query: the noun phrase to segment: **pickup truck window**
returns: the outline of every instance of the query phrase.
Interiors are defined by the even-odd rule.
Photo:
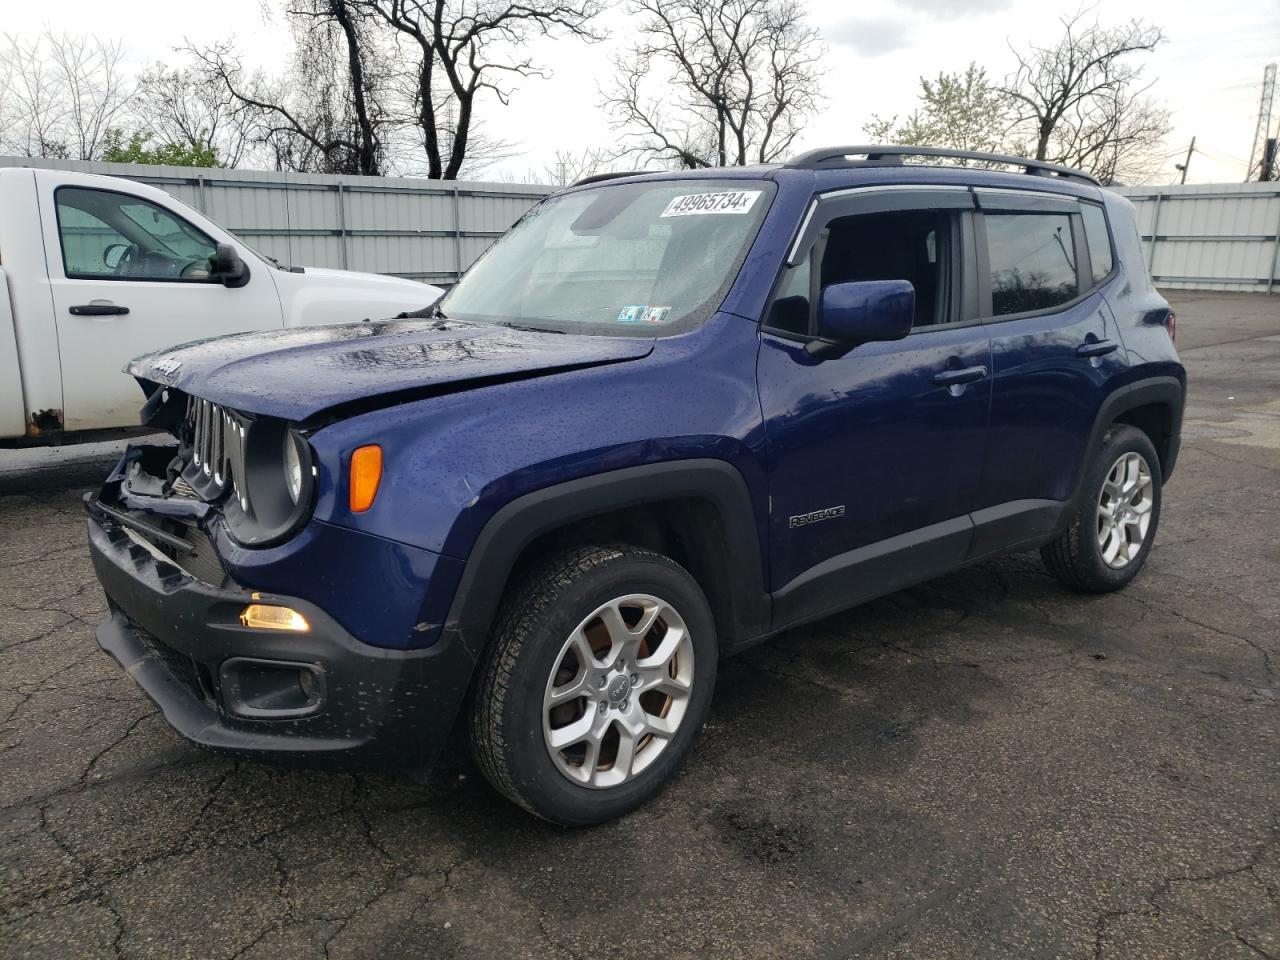
[[[62,186],[54,193],[65,276],[75,279],[117,279],[208,282],[215,243],[204,233],[162,207],[138,197],[118,192]]]
[[[533,208],[467,272],[440,305],[449,318],[601,335],[652,336],[687,331],[716,308],[734,277],[774,193],[774,185],[762,180],[697,180],[616,183],[554,197]]]

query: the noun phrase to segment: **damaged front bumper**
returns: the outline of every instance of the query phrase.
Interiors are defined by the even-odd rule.
[[[185,738],[206,748],[245,757],[358,767],[429,766],[448,737],[474,667],[474,659],[459,639],[441,639],[422,649],[390,649],[363,642],[318,603],[296,595],[246,589],[227,574],[203,526],[177,516],[206,508],[207,504],[159,501],[161,513],[140,505],[156,506],[149,495],[131,493],[127,478],[132,466],[159,455],[129,451],[102,492],[85,498],[91,560],[108,599],[111,616],[96,629],[98,642],[160,707],[167,721]],[[249,603],[284,605],[301,613],[310,627],[303,633],[245,626],[240,616]]]

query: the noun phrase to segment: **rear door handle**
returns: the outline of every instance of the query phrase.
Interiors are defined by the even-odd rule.
[[[73,305],[69,307],[69,311],[72,315],[81,316],[99,316],[126,315],[130,312],[128,307],[115,305],[110,303],[96,302],[82,305]]]
[[[980,380],[987,376],[988,371],[986,366],[979,365],[964,368],[943,370],[935,374],[933,378],[934,383],[943,386],[952,386],[966,384]]]
[[[1086,358],[1099,357],[1113,352],[1118,349],[1119,344],[1113,341],[1107,340],[1099,340],[1082,343],[1076,349],[1076,353],[1078,357]]]

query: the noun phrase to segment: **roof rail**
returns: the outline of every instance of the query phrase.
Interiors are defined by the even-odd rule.
[[[607,172],[594,174],[581,178],[569,185],[570,188],[604,181],[612,179],[634,176],[655,171],[621,171],[617,172]]]
[[[972,160],[1021,167],[1027,175],[1053,176],[1085,182],[1097,186],[1102,186],[1096,178],[1080,170],[1044,161],[1008,155],[925,146],[871,145],[856,145],[814,149],[801,154],[784,164],[790,168],[825,168],[849,166],[903,165],[902,157],[931,157]],[[865,160],[849,160],[850,157],[865,157]]]

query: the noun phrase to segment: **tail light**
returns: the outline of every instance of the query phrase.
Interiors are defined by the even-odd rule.
[[[1176,330],[1177,326],[1176,315],[1173,310],[1169,310],[1166,319],[1166,327],[1172,340],[1176,342]]]

